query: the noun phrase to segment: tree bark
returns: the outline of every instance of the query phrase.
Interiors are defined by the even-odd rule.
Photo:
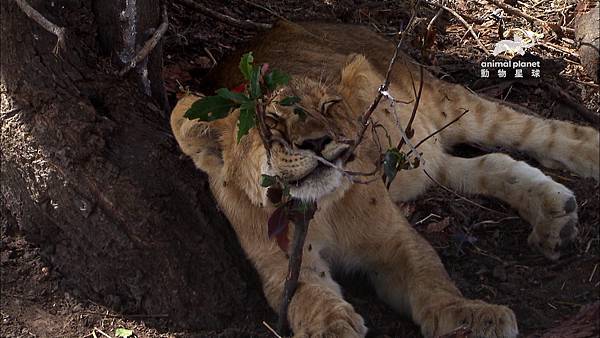
[[[29,4],[54,23],[67,29],[66,48],[56,57],[52,52],[56,38],[22,13],[13,1],[0,0],[2,29],[1,64],[1,181],[0,210],[11,212],[6,218],[16,220],[19,229],[42,248],[43,255],[68,285],[79,291],[81,297],[89,298],[126,313],[168,314],[174,327],[189,327],[216,332],[229,328],[241,329],[256,328],[261,321],[274,318],[261,293],[258,279],[245,258],[229,225],[219,212],[209,192],[206,177],[181,155],[171,134],[164,111],[160,49],[152,54],[147,64],[151,91],[140,81],[140,69],[134,70],[123,79],[115,75],[124,61],[118,56],[124,49],[123,33],[129,18],[121,13],[135,0],[28,0]],[[135,13],[137,34],[135,39],[136,51],[149,36],[147,27],[157,27],[161,21],[158,0],[139,1]]]

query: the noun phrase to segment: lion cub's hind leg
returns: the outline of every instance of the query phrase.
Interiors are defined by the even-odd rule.
[[[539,170],[521,161],[516,161],[506,154],[494,153],[472,158],[461,158],[447,155],[446,165],[439,173],[439,179],[445,184],[462,192],[486,195],[498,198],[506,202],[518,211],[521,216],[532,225],[533,229],[528,240],[529,244],[550,259],[554,260],[560,258],[560,248],[572,241],[577,236],[577,205],[574,193],[564,186],[554,181]]]

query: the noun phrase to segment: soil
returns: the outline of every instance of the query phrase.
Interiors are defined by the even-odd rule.
[[[453,279],[466,296],[509,306],[516,312],[522,336],[538,337],[577,314],[582,307],[598,301],[600,280],[599,187],[594,180],[576,177],[568,172],[543,169],[546,173],[575,192],[579,203],[580,237],[558,262],[550,262],[527,247],[527,238],[530,228],[511,208],[495,199],[473,196],[466,199],[440,188],[433,189],[417,201],[401,206],[411,222],[437,249]],[[163,314],[123,314],[79,296],[76,286],[64,284],[62,276],[43,260],[39,249],[27,241],[7,212],[3,209],[1,223],[2,246],[1,257],[1,316],[0,337],[115,337],[116,328],[129,328],[139,337],[225,337],[272,336],[263,323],[241,323],[225,333],[174,329],[179,326]],[[576,48],[560,37],[560,32],[553,33],[513,16],[504,16],[505,28],[517,27],[546,33],[544,39],[556,47],[534,46],[525,57],[542,61],[542,82],[484,79],[479,78],[479,63],[485,56],[460,22],[445,13],[436,23],[437,32],[425,58],[432,71],[447,80],[462,84],[484,95],[523,106],[544,117],[574,121],[581,124],[594,125],[594,121],[580,113],[572,102],[586,106],[598,122],[600,98],[597,85],[587,78],[575,54]],[[168,6],[170,25],[165,41],[165,80],[171,104],[183,89],[198,90],[203,78],[215,63],[253,37],[257,31],[237,28],[196,12],[173,0]],[[285,0],[250,1],[234,0],[209,2],[197,0],[224,14],[257,22],[271,23],[281,17],[291,20],[313,20],[362,24],[391,37],[409,19],[411,3],[386,1],[315,1]],[[418,328],[406,318],[401,318],[379,300],[362,275],[339,276],[347,298],[365,319],[372,337],[419,337]],[[490,50],[498,39],[498,23],[489,16],[496,8],[483,1],[456,1],[452,5],[480,35],[480,39]],[[576,1],[550,1],[534,6],[538,1],[513,2],[522,10],[548,21],[572,25]],[[412,35],[406,51],[421,60],[419,33]],[[488,150],[465,146],[454,150],[463,156],[472,156]],[[419,12],[424,28],[438,10],[429,8]],[[276,323],[275,313],[264,313],[264,322]],[[509,153],[515,157],[537,165],[533,160],[522,154]],[[558,95],[556,88],[566,92],[573,102]],[[599,330],[589,334],[580,337],[597,337]],[[251,307],[238,311],[251,312]]]

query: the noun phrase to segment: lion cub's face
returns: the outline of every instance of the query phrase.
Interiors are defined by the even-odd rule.
[[[281,106],[275,102],[267,108],[267,124],[273,135],[273,140],[270,160],[264,155],[262,161],[261,174],[276,175],[289,184],[290,193],[293,197],[305,200],[316,201],[335,191],[339,188],[348,185],[342,174],[342,158],[346,151],[350,147],[348,142],[353,135],[348,107],[341,97],[331,89],[309,79],[299,79],[283,90],[278,94],[278,98],[289,96],[297,96],[301,98],[299,105],[302,109]]]
[[[336,201],[350,186],[350,182],[341,171],[343,158],[358,130],[360,115],[368,105],[377,89],[379,79],[370,79],[370,66],[363,56],[354,56],[343,69],[338,83],[327,85],[312,79],[296,77],[289,85],[279,90],[275,99],[266,108],[266,123],[272,134],[270,158],[264,148],[258,131],[254,128],[237,143],[237,114],[231,114],[228,118],[212,122],[204,134],[209,139],[219,136],[220,143],[215,148],[204,145],[202,155],[195,156],[197,165],[214,177],[219,177],[224,182],[235,182],[246,194],[255,205],[272,206],[267,197],[267,190],[260,186],[261,175],[278,176],[288,184],[293,197],[310,201]],[[363,141],[357,149],[356,158],[347,163],[355,171],[364,171],[364,167],[371,169],[375,160],[369,158],[372,152],[376,158],[378,153],[369,150],[368,141]],[[281,105],[277,101],[290,96],[296,96],[301,99],[298,105],[301,109]]]

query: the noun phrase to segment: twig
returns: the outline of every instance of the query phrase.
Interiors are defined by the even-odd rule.
[[[579,62],[580,64],[580,58],[578,54],[570,51],[565,48],[558,45],[553,44],[549,42],[538,41],[537,44],[548,49],[564,54],[573,58],[573,62]]]
[[[93,330],[98,332],[104,336],[108,338],[112,338],[112,337],[101,330],[99,328],[95,327],[94,326]]]
[[[262,323],[275,337],[280,338],[284,338],[278,334],[269,324],[264,321]]]
[[[441,132],[445,129],[451,125],[455,123],[462,118],[465,114],[469,112],[469,110],[465,110],[464,112],[454,119],[439,129],[429,135],[417,143],[414,147],[415,149],[417,148],[426,141],[435,135]],[[410,152],[407,154],[410,155]]]
[[[453,194],[454,195],[460,199],[473,205],[485,210],[503,215],[506,215],[506,213],[502,212],[492,209],[486,207],[463,196],[451,189],[441,183],[434,178],[424,169],[423,170],[423,171],[428,178],[437,185],[446,191]]]
[[[170,316],[167,314],[132,314],[128,315],[112,314],[108,314],[99,312],[89,311],[83,311],[79,313],[90,315],[92,315],[101,316],[109,318],[124,318],[122,317],[131,318],[167,318]]]
[[[346,163],[358,146],[361,143],[367,128],[369,124],[370,118],[384,95],[383,93],[388,91],[390,80],[390,76],[394,65],[399,54],[399,51],[403,43],[406,33],[411,27],[416,15],[416,11],[414,11],[405,30],[400,33],[400,39],[395,49],[392,57],[388,66],[383,84],[379,87],[377,96],[363,115],[361,121],[361,128],[357,135],[356,139],[344,155],[343,162]],[[415,8],[419,7],[420,0],[416,3]]]
[[[523,12],[518,9],[507,4],[497,0],[485,0],[488,2],[495,5],[500,8],[506,11],[507,13],[525,18],[528,22],[536,22],[546,27],[551,29],[548,22],[527,14]],[[574,35],[575,31],[571,28],[557,25],[560,29],[570,34]]]
[[[211,67],[215,67],[218,63],[214,56],[213,55],[207,47],[204,47],[204,50],[207,54],[213,63],[213,66]]]
[[[403,137],[400,140],[397,149],[400,150],[405,143],[410,143],[409,141],[414,135],[414,131],[412,128],[412,124],[415,118],[422,94],[423,87],[424,83],[424,70],[422,66],[420,66],[420,80],[419,89],[416,95],[415,102],[410,118],[405,128]]]
[[[427,27],[426,32],[430,32],[436,20],[440,17],[444,10],[443,8],[439,8],[438,12],[436,13],[429,23]]]
[[[276,17],[284,21],[289,22],[291,21],[271,9],[261,5],[248,0],[244,0],[244,2],[249,4],[255,7],[267,12]]]
[[[49,32],[57,36],[57,41],[53,51],[56,56],[59,52],[59,50],[65,48],[65,34],[66,30],[64,27],[60,27],[51,22],[47,19],[40,13],[32,7],[24,0],[14,0],[15,2],[26,15],[37,23]]]
[[[159,27],[155,31],[150,39],[147,40],[142,48],[138,52],[129,64],[125,65],[125,67],[119,72],[119,76],[123,76],[132,69],[136,67],[137,64],[147,58],[157,45],[162,38],[166,32],[168,28],[168,19],[167,10],[165,5],[162,10],[162,22]]]
[[[478,45],[486,54],[491,55],[491,54],[486,47],[481,41],[478,36],[474,31],[471,26],[462,16],[452,9],[442,4],[437,3],[428,1],[426,2],[429,4],[445,10],[451,14],[457,19],[466,27],[468,31],[472,36],[474,38]]]
[[[294,223],[294,232],[288,266],[288,274],[285,281],[283,293],[282,302],[280,305],[279,315],[277,328],[278,332],[284,333],[288,331],[288,320],[287,320],[289,304],[297,288],[301,268],[303,248],[310,220],[302,220]]]
[[[271,24],[262,23],[258,23],[248,20],[242,20],[220,13],[209,8],[200,3],[196,2],[192,0],[178,0],[183,4],[194,9],[198,10],[208,16],[236,27],[246,29],[254,29],[265,30],[273,28]]]
[[[543,83],[553,94],[558,96],[562,100],[566,103],[573,107],[578,114],[589,122],[596,123],[598,120],[599,115],[595,114],[589,110],[584,106],[576,101],[572,96],[562,89],[545,81]]]

